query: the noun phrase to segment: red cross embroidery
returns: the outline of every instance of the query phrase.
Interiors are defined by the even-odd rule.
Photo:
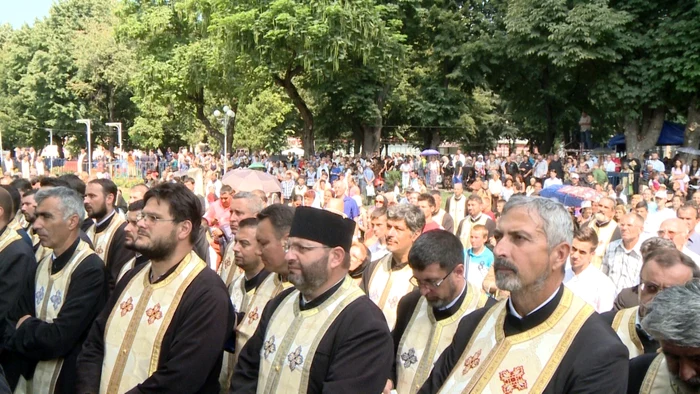
[[[133,310],[133,301],[132,297],[129,297],[128,299],[120,304],[121,314],[122,317],[126,315],[128,313]]]
[[[471,356],[467,357],[464,363],[464,368],[462,372],[463,375],[465,375],[472,369],[476,368],[480,364],[480,360],[481,350],[479,350]]]
[[[255,308],[248,313],[248,324],[250,324],[259,318],[258,309],[257,305]]]
[[[528,388],[527,382],[524,378],[524,370],[523,366],[516,366],[512,371],[506,370],[499,372],[499,378],[503,383],[502,390],[504,394],[512,394],[516,390],[524,390]]]
[[[161,308],[159,303],[158,303],[151,308],[150,308],[146,311],[146,315],[149,317],[148,322],[149,325],[153,323],[157,320],[162,318],[162,313],[160,309]]]

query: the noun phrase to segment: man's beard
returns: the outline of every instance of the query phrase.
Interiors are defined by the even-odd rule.
[[[671,373],[671,378],[672,384],[676,384],[680,389],[679,393],[698,393],[700,390],[700,376],[696,376],[692,378],[688,381],[683,380],[676,374]]]
[[[329,274],[327,269],[328,267],[328,256],[326,255],[303,268],[300,273],[293,273],[290,271],[288,275],[288,281],[292,283],[302,294],[306,294],[312,291],[316,290],[328,280]]]
[[[23,213],[24,216],[26,221],[30,224],[33,224],[36,219],[36,216],[27,213]]]
[[[444,299],[428,300],[426,297],[426,301],[428,302],[429,306],[436,309],[440,309],[445,307],[447,305],[455,299],[450,299],[446,300]],[[440,286],[447,286],[451,287],[450,288],[449,294],[454,294],[454,289],[455,287],[453,282],[447,280]]]
[[[137,246],[134,238],[133,242],[126,239],[125,238],[124,244],[124,248],[128,250],[135,251],[135,252],[143,254],[143,248]]]
[[[95,219],[100,219],[104,218],[107,214],[107,211],[106,204],[103,204],[100,208],[93,206],[93,210],[90,214],[89,212],[89,217]]]
[[[168,236],[157,239],[151,239],[151,244],[143,247],[134,245],[135,248],[132,250],[138,251],[149,259],[158,261],[166,259],[172,255],[178,243],[175,229]]]
[[[496,258],[494,263],[494,267],[496,279],[496,284],[499,289],[511,292],[518,292],[524,289],[524,286],[519,276],[519,269],[512,263],[504,259]],[[549,277],[548,272],[537,278],[537,279],[531,287],[532,290],[540,290]],[[505,268],[513,271],[513,273],[507,273],[498,269],[500,268]]]

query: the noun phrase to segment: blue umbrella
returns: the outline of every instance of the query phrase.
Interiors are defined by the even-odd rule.
[[[540,192],[540,196],[542,197],[555,199],[566,206],[580,207],[584,199],[563,193],[558,190],[564,187],[563,185],[555,185],[542,189]]]
[[[421,156],[425,156],[438,155],[440,154],[437,150],[433,149],[427,149],[422,152],[421,151]]]

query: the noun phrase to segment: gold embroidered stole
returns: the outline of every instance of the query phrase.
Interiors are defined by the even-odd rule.
[[[433,309],[428,303],[425,297],[421,297],[401,338],[396,356],[397,368],[397,374],[396,391],[400,394],[413,394],[417,392],[428,377],[436,361],[444,350],[451,342],[462,317],[479,308],[479,304],[482,300],[483,290],[465,284],[467,287],[465,296],[458,311],[450,317],[437,321],[433,313]]]
[[[0,252],[1,252],[9,245],[13,242],[17,240],[21,240],[22,239],[20,235],[13,229],[8,226],[7,226],[1,238],[0,239]]]
[[[233,249],[235,242],[230,242],[227,247],[224,254],[224,258],[221,262],[218,268],[217,272],[224,282],[227,287],[237,278],[243,275],[243,270],[238,267],[235,263],[235,253]]]
[[[72,275],[75,269],[89,256],[93,254],[88,244],[81,240],[68,263],[57,273],[51,275],[52,260],[51,255],[46,256],[39,264],[36,272],[35,313],[37,318],[50,323],[58,316],[64,303],[66,294],[70,285]],[[32,380],[27,382],[28,392],[32,392],[32,387],[48,393],[53,393],[63,364],[63,359],[52,359],[54,360],[40,361],[37,365]]]
[[[610,241],[613,234],[617,228],[617,224],[613,219],[605,226],[601,228],[597,226],[595,220],[592,220],[590,226],[596,233],[598,237],[599,242],[592,260],[591,264],[600,269],[602,264],[602,260],[605,254]]]
[[[300,292],[296,290],[291,292],[281,303],[272,315],[265,334],[265,341],[261,351],[258,384],[258,393],[264,394],[291,393],[305,394],[308,390],[309,376],[314,355],[319,343],[326,333],[329,327],[346,307],[355,300],[363,295],[362,290],[356,286],[350,277],[346,276],[340,288],[324,302],[317,307],[302,311],[299,306]]]
[[[18,218],[19,217],[18,221],[21,228],[26,229],[24,230],[29,231],[30,227],[31,224],[28,222],[24,214],[20,211],[17,214]]]
[[[540,393],[544,391],[581,327],[594,311],[592,307],[565,287],[564,292],[558,306],[548,319],[531,330],[507,337],[504,332],[504,324],[507,312],[507,300],[503,300],[489,310],[480,322],[460,358],[439,393],[453,393],[512,392],[516,390],[520,393],[527,392]]]
[[[638,335],[636,329],[636,318],[639,306],[636,307],[628,308],[618,311],[615,316],[612,325],[613,330],[615,331],[622,342],[628,348],[630,360],[631,359],[638,356],[644,354],[644,348]]]
[[[150,284],[149,277],[152,263],[147,263],[128,283],[120,296],[120,302],[113,307],[106,324],[104,338],[105,345],[100,387],[100,394],[108,393],[113,394],[125,392],[146,380],[157,370],[163,338],[179,305],[183,295],[191,283],[207,265],[192,250],[168,277],[161,282]]]
[[[640,389],[640,394],[657,394],[680,393],[682,392],[673,380],[668,368],[665,356],[662,352],[654,358],[645,376]]]
[[[20,217],[21,217],[25,216],[22,214],[15,214],[14,218],[10,221],[7,227],[17,231],[22,228],[23,228],[22,224],[20,221]]]
[[[465,249],[471,248],[470,236],[472,228],[476,225],[480,224],[485,225],[488,219],[488,216],[482,213],[477,221],[475,222],[472,221],[471,216],[466,216],[463,220],[461,230],[458,235]]]
[[[270,273],[258,287],[246,293],[245,290],[245,276],[243,275],[236,279],[231,286],[231,299],[236,311],[244,313],[244,317],[235,328],[236,334],[235,354],[224,352],[224,356],[220,376],[220,382],[222,394],[228,393],[231,380],[237,360],[241,350],[247,342],[253,335],[259,324],[263,310],[269,300],[275,297],[286,288],[283,284],[290,283],[277,280],[277,275]]]
[[[405,295],[411,292],[415,287],[409,282],[413,274],[412,270],[407,264],[401,269],[394,272],[391,268],[391,264],[394,256],[390,253],[379,261],[375,269],[371,274],[368,287],[369,298],[381,309],[386,319],[390,330],[393,330],[396,320],[396,310],[400,299]]]
[[[123,265],[117,277],[117,281],[115,282],[119,282],[124,275],[129,271],[135,267],[135,265],[136,257],[133,257],[133,258]]]
[[[116,213],[110,218],[110,223],[104,231],[94,234],[94,238],[92,238],[96,253],[103,261],[107,266],[108,251],[115,233],[121,224],[125,222],[123,218]],[[94,228],[96,228],[95,224]]]

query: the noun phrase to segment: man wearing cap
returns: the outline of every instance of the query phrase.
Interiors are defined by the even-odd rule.
[[[391,337],[381,312],[362,292],[348,275],[350,249],[356,223],[331,212],[307,207],[298,207],[295,213],[286,246],[285,258],[289,267],[289,279],[296,288],[286,290],[269,302],[263,312],[257,330],[241,351],[231,384],[231,393],[350,392],[379,393],[384,389],[393,362]]]
[[[655,193],[654,196],[657,207],[656,212],[650,213],[647,219],[647,223],[651,231],[655,232],[659,230],[661,223],[668,219],[676,218],[676,214],[675,210],[668,206],[667,208],[668,194],[664,189]]]
[[[576,173],[571,173],[569,174],[570,180],[568,183],[572,186],[580,186],[580,182],[579,175]]]

